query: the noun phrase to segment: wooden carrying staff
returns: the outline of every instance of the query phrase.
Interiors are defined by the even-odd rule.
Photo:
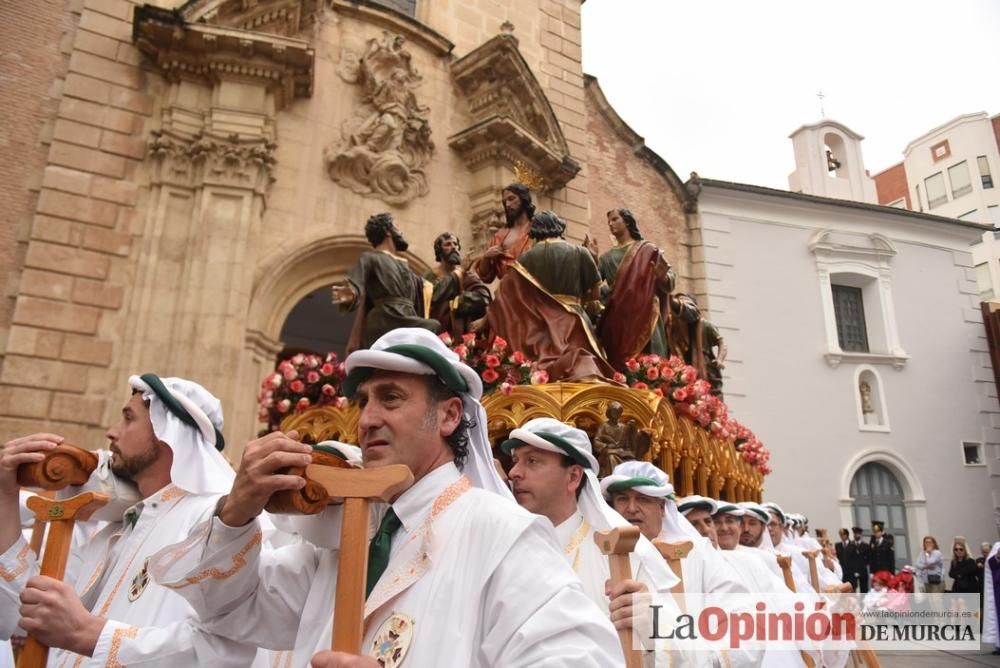
[[[309,515],[316,514],[324,510],[331,503],[331,497],[324,485],[306,475],[306,467],[289,467],[275,472],[280,474],[297,475],[306,477],[306,485],[300,490],[284,490],[273,495],[269,500],[265,508],[269,513],[286,514],[300,514]],[[314,449],[311,454],[311,465],[330,467],[349,470],[353,468],[344,459],[319,449]]]
[[[86,521],[98,509],[108,503],[108,495],[91,492],[85,492],[69,499],[58,500],[37,496],[27,499],[27,506],[35,513],[35,523],[48,522],[50,526],[46,545],[39,574],[60,580],[64,577],[72,540],[73,528],[76,521]],[[49,649],[29,634],[18,659],[17,668],[44,668],[47,662]]]
[[[602,553],[608,556],[610,568],[610,579],[613,585],[632,578],[631,567],[629,556],[632,552],[640,537],[639,527],[630,526],[616,528],[607,532],[594,532],[594,540]],[[619,630],[618,634],[626,662],[626,668],[641,668],[642,662],[640,651],[634,648],[631,637],[632,633],[628,630]]]
[[[693,541],[684,541],[672,543],[668,543],[664,541],[654,540],[653,544],[657,549],[660,554],[667,562],[672,572],[678,577],[679,581],[671,590],[675,596],[682,612],[686,612],[686,606],[684,598],[684,590],[682,568],[681,560],[687,557],[694,546]]]
[[[320,483],[330,497],[344,498],[343,520],[340,537],[340,553],[338,569],[332,644],[332,650],[361,655],[364,632],[364,611],[368,548],[369,504],[372,500],[387,502],[413,483],[413,474],[406,465],[393,465],[367,470],[336,467],[312,463],[305,470],[306,479]]]
[[[791,568],[792,560],[790,556],[776,555],[776,559],[778,564],[782,571],[786,587],[792,592],[796,593],[796,588]],[[815,668],[815,662],[809,654],[804,650],[800,650],[801,658],[808,668]]]

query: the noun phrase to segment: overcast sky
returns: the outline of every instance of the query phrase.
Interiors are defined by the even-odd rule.
[[[901,161],[906,143],[959,115],[974,112],[1000,113],[1000,0],[587,0],[583,6],[583,71],[597,77],[607,98],[623,119],[685,180],[692,169],[702,176],[787,189],[787,177],[794,167],[789,133],[821,118],[818,92],[823,91],[826,117],[840,121],[866,138],[862,145],[866,167],[873,174]]]

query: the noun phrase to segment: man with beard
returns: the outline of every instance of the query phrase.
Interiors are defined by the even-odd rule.
[[[487,313],[490,331],[508,342],[512,350],[518,350],[537,363],[539,369],[546,371],[550,381],[573,381],[613,377],[614,371],[607,362],[592,329],[585,307],[593,308],[598,299],[600,279],[597,267],[587,249],[564,240],[565,224],[553,211],[542,211],[533,216],[530,235],[537,243],[511,265],[496,290],[495,297]]]
[[[469,330],[473,322],[483,317],[492,297],[488,287],[473,270],[466,271],[461,265],[461,243],[457,236],[450,232],[446,232],[439,235],[434,242],[434,252],[437,265],[425,274],[424,279],[434,285],[431,300],[431,316],[441,324],[441,331],[449,333],[456,340]]]
[[[513,183],[503,189],[501,196],[506,222],[505,226],[497,230],[487,248],[473,263],[473,268],[483,281],[487,283],[503,278],[508,267],[520,258],[522,253],[530,247],[532,241],[529,235],[532,219],[535,213],[535,209],[530,191],[524,184]]]
[[[391,330],[402,327],[421,327],[436,333],[440,330],[440,322],[429,318],[431,301],[429,285],[425,287],[424,282],[397,253],[406,252],[408,245],[388,212],[370,216],[365,226],[365,234],[373,250],[362,253],[346,281],[332,286],[333,301],[343,311],[358,310],[347,347],[348,352],[368,347],[382,335]]]
[[[65,439],[55,434],[40,433],[7,442],[0,457],[0,507],[0,559],[0,637],[27,632],[51,649],[48,665],[102,666],[106,665],[181,666],[246,666],[252,661],[257,647],[225,640],[202,631],[190,606],[172,591],[152,582],[147,561],[154,553],[186,536],[194,525],[213,514],[219,495],[231,486],[235,474],[220,453],[224,445],[221,403],[203,387],[190,381],[147,374],[128,378],[132,394],[123,407],[121,421],[107,431],[111,449],[99,452],[99,465],[82,488],[67,488],[66,496],[89,490],[109,494],[110,502],[91,518],[110,522],[69,559],[79,561],[66,571],[79,573],[74,583],[38,575],[39,563],[21,535],[16,505],[18,497],[17,467],[37,462]]]

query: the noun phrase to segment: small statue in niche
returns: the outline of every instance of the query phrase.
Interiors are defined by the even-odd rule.
[[[622,404],[613,401],[609,403],[605,414],[608,420],[600,426],[593,440],[594,448],[600,466],[599,477],[604,477],[610,474],[617,465],[623,462],[642,458],[649,449],[651,437],[648,433],[639,429],[635,420],[631,418],[625,425],[620,422],[623,411]]]
[[[875,409],[872,401],[871,386],[867,381],[862,381],[859,385],[859,391],[861,399],[861,405],[864,423],[867,425],[878,423],[877,417],[875,413]]]

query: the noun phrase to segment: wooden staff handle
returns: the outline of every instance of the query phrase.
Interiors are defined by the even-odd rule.
[[[59,490],[71,485],[81,485],[85,483],[98,465],[98,456],[92,452],[67,443],[63,443],[46,452],[43,461],[23,465],[18,468],[17,475],[18,484],[23,487],[33,487],[48,490]]]
[[[413,484],[413,474],[406,465],[393,465],[370,469],[348,469],[312,464],[305,469],[307,477],[321,484],[329,495],[345,499],[341,532],[332,644],[332,650],[361,655],[364,632],[364,610],[367,575],[369,502],[374,501],[388,502]]]
[[[36,520],[33,523],[31,535],[29,543],[31,549],[38,559],[41,555],[41,549],[45,534],[47,524]],[[42,490],[39,495],[50,499],[55,498],[54,491],[48,490]]]
[[[629,556],[634,549],[641,535],[638,527],[633,526],[619,527],[607,532],[594,532],[594,540],[602,553],[608,556],[610,569],[610,577],[612,584],[617,584],[623,581],[632,579],[631,566]],[[640,651],[634,648],[632,640],[632,633],[628,630],[619,630],[618,634],[626,662],[626,668],[641,668],[642,660]]]
[[[810,551],[803,551],[803,555],[809,560],[810,582],[817,593],[821,591],[818,573],[817,558],[819,554],[819,550],[812,550]]]
[[[279,514],[297,514],[310,515],[320,513],[329,505],[331,498],[325,487],[307,475],[307,467],[288,467],[275,473],[301,476],[306,479],[306,486],[298,490],[285,490],[275,493],[269,500],[265,508],[267,512]],[[344,459],[324,451],[314,449],[311,454],[311,465],[348,469],[352,468]]]
[[[796,592],[796,587],[792,573],[791,566],[791,556],[776,555],[776,560],[783,573],[784,581],[789,590],[794,593]]]
[[[40,574],[59,580],[63,579],[71,545],[73,529],[75,521],[85,521],[98,509],[106,504],[110,498],[106,495],[90,492],[85,492],[69,499],[55,500],[35,495],[27,500],[27,506],[35,513],[35,523],[49,522],[50,527],[48,533],[48,539],[41,565]],[[17,668],[45,668],[47,661],[49,648],[29,634],[18,659]]]

